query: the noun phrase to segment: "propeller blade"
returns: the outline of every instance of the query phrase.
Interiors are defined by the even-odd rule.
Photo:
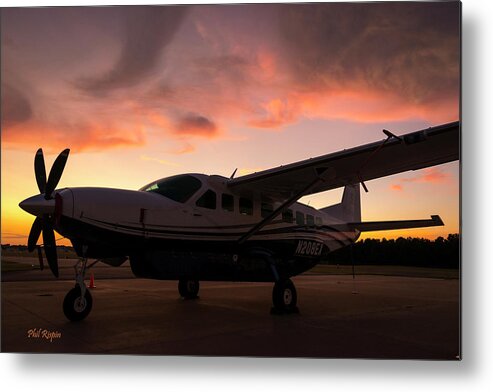
[[[59,274],[58,269],[58,265],[57,252],[54,232],[51,225],[45,221],[45,224],[43,228],[43,239],[45,252],[46,256],[50,269],[55,277],[58,278]]]
[[[29,234],[28,241],[28,251],[31,252],[35,249],[37,241],[38,241],[40,235],[43,228],[43,219],[39,217],[36,217],[35,221],[33,223]]]
[[[56,187],[57,186],[63,172],[70,150],[71,149],[64,149],[59,155],[56,159],[51,169],[46,186],[45,191],[45,199],[51,199],[51,196]]]
[[[46,183],[47,179],[46,178],[46,172],[44,159],[43,152],[41,148],[39,148],[36,153],[34,163],[35,175],[38,187],[41,194],[45,194]]]

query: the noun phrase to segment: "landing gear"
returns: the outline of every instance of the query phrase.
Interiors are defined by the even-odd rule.
[[[295,287],[293,283],[289,278],[285,280],[280,280],[275,283],[272,294],[273,304],[272,313],[298,313],[299,311],[296,305],[297,303],[297,293]]]
[[[92,297],[85,284],[84,279],[87,268],[87,258],[80,259],[74,267],[76,284],[74,288],[69,291],[65,297],[63,304],[63,311],[66,317],[71,321],[80,321],[87,317],[92,308]],[[90,267],[96,263],[97,261],[89,266]]]
[[[84,319],[90,312],[92,308],[92,297],[89,290],[85,289],[84,295],[82,295],[81,289],[77,284],[76,287],[70,290],[65,297],[63,304],[63,310],[66,317],[71,321],[80,321]]]
[[[198,297],[199,287],[199,281],[197,280],[185,279],[181,279],[179,280],[178,289],[181,296],[182,297],[186,299],[193,299]]]

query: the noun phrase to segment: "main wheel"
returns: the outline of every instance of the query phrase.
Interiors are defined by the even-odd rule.
[[[90,312],[92,308],[92,297],[88,289],[86,289],[84,297],[82,297],[80,288],[77,284],[77,286],[69,291],[65,297],[63,304],[63,311],[66,317],[71,321],[78,321],[82,320],[87,317]]]
[[[181,279],[179,280],[178,289],[181,296],[182,297],[186,299],[190,299],[197,298],[197,295],[199,291],[199,280]]]
[[[296,303],[297,305],[297,293],[295,287],[293,283],[290,279],[286,279],[288,280],[279,281],[275,283],[273,290],[272,296],[274,308],[277,311],[292,312],[297,310]]]

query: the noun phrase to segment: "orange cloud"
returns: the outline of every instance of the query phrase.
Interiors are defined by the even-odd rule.
[[[112,124],[107,125],[98,123],[96,124],[87,123],[83,124],[50,124],[37,122],[33,120],[28,122],[9,127],[3,128],[3,143],[5,147],[17,149],[22,148],[36,149],[42,146],[47,152],[55,153],[65,148],[71,148],[71,152],[92,151],[122,147],[135,147],[145,145],[145,134],[142,127],[133,127],[130,129]]]
[[[418,174],[412,177],[405,178],[398,180],[402,183],[422,183],[441,184],[450,182],[452,179],[450,175],[441,171],[440,169],[433,167],[424,169]],[[391,184],[390,189],[394,191],[398,191],[403,192],[404,188],[402,184]]]
[[[260,119],[253,119],[247,122],[249,125],[257,128],[276,128],[296,121],[299,115],[298,104],[288,99],[282,99],[278,98],[270,101],[264,105],[266,116]]]
[[[195,151],[196,150],[195,146],[187,142],[181,147],[176,149],[169,150],[168,153],[179,155],[191,153]]]
[[[320,86],[307,90],[301,85],[297,85],[292,81],[286,82],[276,92],[277,97],[261,104],[253,103],[254,110],[246,113],[248,118],[247,123],[251,127],[267,129],[277,129],[296,122],[303,118],[338,119],[360,122],[389,122],[409,120],[424,120],[434,124],[456,121],[459,115],[459,104],[458,94],[435,100],[431,106],[429,102],[421,102],[413,101],[394,92],[370,90],[367,86],[356,81],[344,86],[337,86],[335,81],[330,88],[326,86]],[[260,117],[259,112],[263,113]]]
[[[421,119],[436,123],[455,121],[458,117],[458,97],[452,97],[437,101],[431,106],[427,103],[411,102],[395,93],[372,91],[360,85],[356,85],[327,89],[313,90],[309,92],[295,92],[290,94],[289,98],[292,107],[298,108],[298,114],[310,117],[315,117],[327,119],[344,119],[352,121],[365,122],[400,121],[408,119]]]
[[[258,66],[262,72],[262,76],[267,79],[272,79],[276,74],[278,70],[277,63],[277,57],[273,52],[266,49],[260,49],[256,55],[256,58]]]
[[[414,182],[417,183],[438,184],[442,184],[451,182],[452,178],[450,174],[446,173],[435,167],[431,167],[426,169],[421,170],[420,173],[412,177],[402,178],[399,181],[402,183]],[[391,190],[401,192],[404,190],[404,186],[401,184],[391,184],[390,187]]]
[[[150,123],[159,127],[163,129],[167,129],[171,127],[171,124],[167,117],[166,117],[159,113],[148,113],[143,109],[136,109],[138,110],[142,112],[142,113],[147,119]]]
[[[433,167],[424,169],[422,173],[413,177],[403,179],[400,181],[407,182],[430,183],[445,183],[451,180],[450,175],[444,173],[439,169]]]

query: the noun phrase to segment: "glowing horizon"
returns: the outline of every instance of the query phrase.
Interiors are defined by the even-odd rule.
[[[71,147],[71,154],[58,187],[97,186],[136,189],[156,179],[184,172],[199,172],[229,176],[236,167],[240,175],[383,139],[382,128],[400,134],[459,119],[460,3],[451,2],[434,3],[340,3],[291,5],[279,4],[107,7],[4,8],[1,15],[2,139],[2,173],[1,243],[25,244],[34,217],[18,208],[19,201],[38,193],[33,168],[34,152],[41,146],[45,153],[47,171],[60,150]],[[369,193],[362,192],[362,220],[424,219],[438,213],[446,224],[442,227],[369,233],[361,238],[392,238],[412,236],[434,238],[459,232],[459,161],[418,171],[404,173],[368,182]],[[339,201],[342,193],[338,190],[301,199],[318,209]]]

